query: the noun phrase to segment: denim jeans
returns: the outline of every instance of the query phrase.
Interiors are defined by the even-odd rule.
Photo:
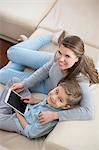
[[[9,63],[4,67],[0,70],[0,83],[6,84],[6,83],[14,77],[18,77],[19,79],[24,80],[24,79],[29,77],[32,73],[33,72],[28,72],[24,71],[25,66],[32,68],[35,70],[40,68],[41,67],[51,59],[55,56],[54,55],[52,52],[49,52],[39,51],[40,48],[49,43],[52,41],[52,37],[49,35],[43,35],[33,39],[27,39],[27,40],[17,44],[8,49],[7,53],[8,57],[8,58],[11,62]],[[42,92],[42,90],[41,90],[43,85],[41,84],[44,84],[43,81],[36,86],[38,87],[33,88],[35,92]],[[38,90],[35,89],[37,88]]]

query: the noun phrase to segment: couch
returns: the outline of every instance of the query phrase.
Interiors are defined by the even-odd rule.
[[[92,98],[93,114],[93,118],[92,120],[80,121],[67,121],[58,123],[51,133],[46,137],[45,137],[38,139],[30,140],[20,135],[3,131],[0,131],[0,146],[1,144],[0,150],[27,150],[27,149],[31,150],[35,149],[36,150],[99,150],[99,102],[98,98],[99,94],[99,85],[95,85],[90,87],[90,93]],[[29,37],[29,38],[33,39],[34,38],[40,34],[50,34],[57,31],[61,29],[65,29],[65,31],[69,34],[75,34],[80,36],[84,40],[86,49],[86,54],[94,59],[96,67],[99,72],[99,32],[98,28],[99,22],[99,8],[99,1],[91,0],[58,0],[54,1],[53,6],[51,4],[49,12],[40,20],[40,21],[31,34],[27,31],[31,30],[29,25],[28,28],[25,32],[23,28],[19,33],[18,30],[14,30],[14,31],[17,35],[23,33],[27,32]],[[57,48],[57,46],[52,43],[45,46],[43,46],[45,47],[39,50],[43,51],[49,51],[54,52]],[[2,37],[7,38],[7,40],[12,40],[12,38],[15,42],[16,38],[15,35],[9,35],[6,31],[2,35]],[[34,96],[42,99],[42,97],[46,96],[46,95],[39,93],[34,93]],[[2,90],[4,85],[0,85],[0,89]],[[4,21],[6,25],[6,20],[2,20],[4,24]],[[28,68],[25,69],[28,71]],[[29,5],[26,6],[30,7]],[[3,12],[2,15],[3,17]]]

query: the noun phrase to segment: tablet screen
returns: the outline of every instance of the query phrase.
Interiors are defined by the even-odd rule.
[[[10,90],[9,90],[8,94],[5,101],[6,101],[7,105],[8,104],[14,109],[18,111],[23,114],[24,114],[24,113],[26,109],[27,104],[25,103],[21,100],[21,96],[14,91]]]

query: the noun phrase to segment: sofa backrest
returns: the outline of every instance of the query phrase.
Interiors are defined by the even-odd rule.
[[[56,4],[44,20],[40,23],[39,27],[44,28],[51,31],[59,30],[60,28],[64,29],[70,34],[75,34],[80,36],[86,43],[94,46],[99,48],[99,1],[97,0],[58,0]]]

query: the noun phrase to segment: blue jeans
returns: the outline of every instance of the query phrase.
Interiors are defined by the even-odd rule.
[[[37,51],[40,49],[40,48],[49,43],[52,41],[52,37],[49,35],[43,35],[41,36],[40,36],[35,39],[29,39],[23,42],[17,44],[8,49],[7,53],[8,57],[8,58],[11,62],[9,63],[4,67],[0,70],[0,83],[6,84],[6,83],[14,77],[18,77],[19,79],[24,80],[24,79],[29,77],[32,73],[33,72],[25,72],[24,70],[25,66],[33,68],[35,70],[40,68],[41,67],[51,59],[54,57],[54,54],[50,52]],[[45,93],[44,90],[45,87],[41,87],[44,85],[43,80],[41,83],[37,84],[38,85],[34,88],[33,89],[34,92],[41,92]]]

